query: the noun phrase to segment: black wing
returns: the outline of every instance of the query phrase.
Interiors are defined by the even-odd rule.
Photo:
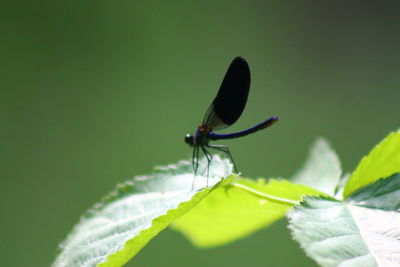
[[[226,128],[236,122],[241,115],[245,107],[247,101],[250,85],[250,70],[248,64],[244,58],[240,57],[236,57],[231,63],[226,73],[217,95],[210,106],[205,115],[203,122],[205,124],[212,129],[215,130]]]

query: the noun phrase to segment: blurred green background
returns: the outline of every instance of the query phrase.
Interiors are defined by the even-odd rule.
[[[154,166],[171,163],[190,156],[192,150],[183,143],[184,134],[194,131],[215,95],[230,61],[239,54],[247,59],[252,71],[252,86],[246,110],[239,121],[229,131],[239,130],[253,125],[272,115],[280,115],[281,121],[266,131],[233,141],[227,141],[241,171],[248,177],[289,177],[301,166],[312,142],[319,136],[327,137],[340,156],[345,171],[351,171],[365,154],[390,131],[399,128],[400,70],[400,23],[396,1],[211,1],[49,1],[4,1],[0,3],[1,90],[0,107],[1,129],[1,262],[1,266],[48,266],[55,257],[57,244],[63,240],[84,211],[119,183],[136,175],[150,173]],[[316,266],[291,238],[284,220],[268,228],[227,246],[199,251],[178,233],[167,229],[148,244],[128,266]]]

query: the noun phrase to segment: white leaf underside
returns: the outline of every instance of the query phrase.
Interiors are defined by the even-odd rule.
[[[293,182],[309,186],[327,194],[333,196],[334,194],[335,188],[339,182],[340,178],[342,172],[339,159],[334,150],[330,146],[328,142],[324,139],[320,138],[316,140],[311,149],[308,157],[304,166],[292,179]]]
[[[109,195],[109,200],[96,205],[84,215],[65,241],[60,245],[61,251],[52,266],[94,266],[107,260],[109,256],[123,249],[127,241],[139,235],[143,230],[151,228],[154,219],[166,214],[169,210],[176,209],[182,203],[190,200],[200,190],[205,187],[207,182],[209,187],[213,186],[223,177],[227,177],[232,171],[232,166],[227,160],[214,156],[209,178],[198,175],[195,179],[194,190],[192,186],[194,177],[190,161],[182,161],[178,164],[160,168],[154,175],[138,177],[118,187],[125,190],[116,191]],[[200,168],[205,169],[207,163],[203,160],[200,164]]]
[[[306,207],[302,206],[298,206],[288,214],[290,222],[289,227],[292,231],[294,239],[300,243],[308,255],[313,258],[322,266],[366,266],[400,266],[400,214],[396,211],[390,211],[374,209],[323,199],[307,198],[306,203]]]

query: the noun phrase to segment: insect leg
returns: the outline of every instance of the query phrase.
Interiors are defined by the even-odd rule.
[[[197,146],[196,145],[194,149],[195,150],[194,152],[195,154],[194,171],[196,177],[197,173],[199,165],[199,147]]]
[[[238,171],[235,163],[228,147],[223,145],[207,145],[207,147],[212,148],[213,148],[222,152],[226,153],[229,157],[234,167],[235,172],[238,173]]]
[[[192,158],[192,167],[195,174],[196,175],[195,163],[196,157],[196,148],[198,147],[194,147],[193,149]]]
[[[206,157],[208,163],[207,166],[207,186],[208,188],[208,184],[209,170],[212,159],[212,156],[211,155],[207,150],[205,147],[206,146],[201,146],[201,148]]]
[[[197,173],[198,167],[198,154],[199,156],[198,150],[199,152],[198,146],[194,146],[193,150],[192,159],[192,166],[194,171],[194,175],[192,184],[192,188],[191,191],[195,190],[194,189],[194,186]]]

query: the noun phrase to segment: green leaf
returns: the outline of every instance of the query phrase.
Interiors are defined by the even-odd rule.
[[[381,178],[387,177],[395,173],[400,172],[400,131],[398,132],[394,132],[390,134],[380,143],[365,157],[362,160],[348,180],[344,190],[344,197],[349,196],[352,192]]]
[[[272,223],[285,216],[288,209],[299,202],[304,195],[321,195],[321,193],[315,190],[302,185],[293,184],[287,181],[281,180],[269,180],[268,182],[262,179],[255,181],[248,179],[238,178],[231,184],[227,184],[214,190],[197,206],[173,223],[172,228],[181,232],[198,247],[211,247],[225,244],[248,235],[262,228],[266,227]]]
[[[289,227],[295,240],[299,242],[308,255],[323,266],[400,266],[400,215],[399,211],[400,205],[400,174],[398,173],[388,178],[380,180],[361,189],[354,193],[345,201],[331,200],[323,198],[306,197],[300,206],[296,206],[288,215],[289,221]]]
[[[320,191],[332,196],[334,195],[336,186],[338,185],[340,178],[342,172],[339,159],[335,152],[330,146],[328,142],[324,139],[320,138],[319,137],[313,145],[305,165],[294,177],[292,180],[295,183],[297,183],[312,187]]]
[[[121,185],[117,189],[84,215],[67,238],[61,245],[61,251],[52,266],[121,266],[131,258],[156,235],[173,221],[185,213],[200,202],[211,191],[211,188],[205,188],[207,181],[207,177],[197,176],[194,190],[192,190],[193,172],[190,162],[182,161],[175,165],[160,168],[153,175],[138,177]],[[232,180],[234,176],[220,182],[221,177],[227,177],[232,171],[232,166],[228,161],[215,156],[210,171],[209,185],[217,188]],[[200,164],[200,169],[204,169],[207,163],[203,160]]]

